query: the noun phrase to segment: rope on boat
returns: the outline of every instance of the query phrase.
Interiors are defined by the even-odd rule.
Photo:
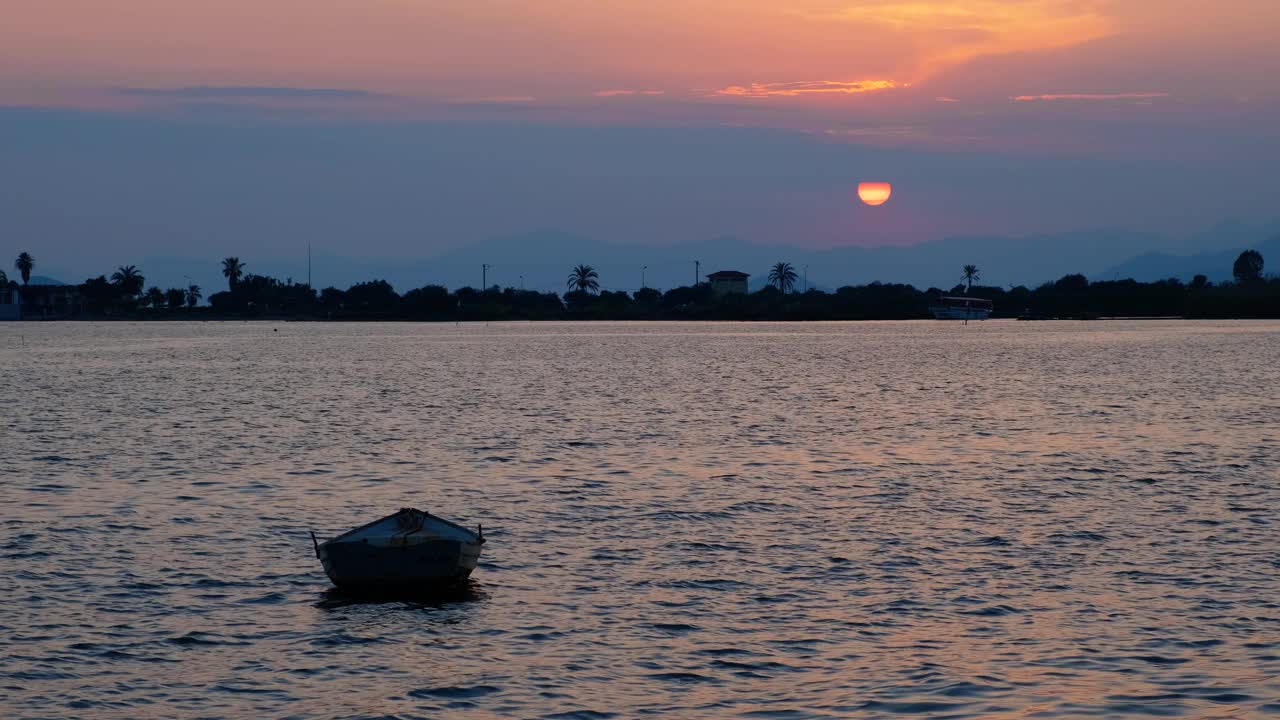
[[[399,527],[399,535],[401,539],[401,547],[407,548],[409,536],[423,529],[425,521],[424,515],[411,508],[402,508],[397,518],[397,524]]]

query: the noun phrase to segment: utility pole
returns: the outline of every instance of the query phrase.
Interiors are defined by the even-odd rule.
[[[695,260],[695,277],[694,288],[698,285],[700,281],[700,260]]]
[[[307,277],[308,281],[307,284],[308,288],[312,288],[312,262],[311,243],[308,241],[307,250],[307,271],[308,269]]]
[[[491,265],[486,264],[482,264],[482,283],[481,292],[484,292],[487,288],[487,271]]]
[[[807,278],[807,272],[808,266],[807,264],[803,266],[804,284],[804,291],[806,294],[809,288]]]
[[[522,291],[524,291],[525,287],[524,288],[524,283],[523,274],[519,275],[521,292]]]
[[[645,281],[645,272],[647,269],[647,265],[642,265],[642,289],[645,289],[647,287]]]

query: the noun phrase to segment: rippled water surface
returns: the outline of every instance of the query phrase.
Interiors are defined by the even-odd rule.
[[[0,324],[0,715],[11,718],[348,717],[678,718],[1280,716],[1280,323],[992,323],[734,324]],[[445,599],[366,602],[335,594],[312,553],[308,529],[327,536],[406,504],[484,527],[490,542],[471,586]]]

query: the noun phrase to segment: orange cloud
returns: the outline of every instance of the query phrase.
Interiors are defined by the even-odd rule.
[[[1121,100],[1140,100],[1170,97],[1168,93],[1160,92],[1138,92],[1136,93],[1084,93],[1062,94],[1022,95],[1011,98],[1016,102],[1057,101],[1098,101]]]
[[[770,83],[753,83],[749,86],[731,86],[714,91],[716,95],[755,98],[780,97],[793,97],[806,95],[839,94],[859,94],[910,86],[891,80],[836,81],[824,80]]]
[[[909,40],[920,50],[911,73],[913,79],[921,80],[944,69],[982,56],[1068,47],[1107,36],[1113,32],[1113,22],[1107,11],[1111,5],[1107,0],[865,0],[856,4],[822,13],[802,13],[805,17],[818,22],[844,22],[878,28]]]

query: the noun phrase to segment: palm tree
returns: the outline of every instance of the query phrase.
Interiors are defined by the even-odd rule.
[[[777,287],[781,292],[785,293],[794,288],[798,276],[791,264],[787,262],[778,262],[771,268],[768,278],[769,283]]]
[[[27,252],[21,252],[17,258],[14,265],[15,269],[19,271],[24,285],[29,284],[31,273],[35,265],[34,258]]]
[[[4,271],[0,269],[0,288],[3,288],[7,286],[9,281]]]
[[[197,285],[191,284],[188,288],[186,294],[186,302],[189,307],[195,307],[202,297],[201,288]]]
[[[145,279],[134,265],[120,266],[117,271],[111,276],[111,281],[118,286],[125,295],[129,297],[134,297],[140,294],[145,283]]]
[[[166,301],[171,309],[178,309],[182,307],[186,298],[186,292],[180,288],[169,288],[165,293]]]
[[[975,281],[980,279],[980,270],[976,265],[970,264],[963,265],[963,281],[967,283],[966,294],[971,290],[974,282]]]
[[[233,256],[223,259],[222,273],[228,280],[230,290],[234,291],[237,284],[243,274],[244,265],[237,257]]]
[[[164,305],[165,301],[165,293],[157,287],[153,286],[147,290],[143,298],[144,305],[149,305],[158,309]]]
[[[573,268],[568,277],[567,286],[570,290],[582,292],[594,292],[599,291],[598,274],[593,267],[583,264],[579,264]]]

